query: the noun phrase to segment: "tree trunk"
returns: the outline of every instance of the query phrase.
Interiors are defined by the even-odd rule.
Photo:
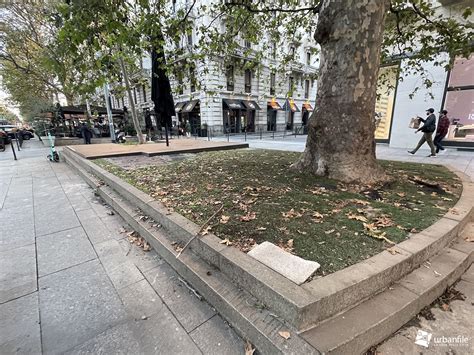
[[[119,60],[122,72],[124,79],[126,90],[127,92],[130,105],[133,124],[135,129],[137,133],[138,141],[139,144],[144,144],[145,140],[143,135],[141,131],[140,125],[136,112],[135,105],[133,100],[132,93],[128,76],[128,73],[126,69],[125,64],[122,57],[120,56],[119,55]]]
[[[292,167],[302,171],[309,171],[345,182],[352,182],[370,184],[387,180],[385,173],[377,163],[375,154],[374,119],[377,81],[385,13],[389,5],[389,0],[323,0],[315,35],[316,41],[321,45],[320,72],[315,110],[310,118],[308,135],[305,151],[300,159]]]

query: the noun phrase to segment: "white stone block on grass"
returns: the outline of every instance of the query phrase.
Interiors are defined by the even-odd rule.
[[[250,252],[249,250],[248,255],[297,284],[300,285],[306,281],[310,276],[314,274],[320,266],[320,264],[316,262],[306,260],[291,254],[269,242],[264,242],[254,247]]]

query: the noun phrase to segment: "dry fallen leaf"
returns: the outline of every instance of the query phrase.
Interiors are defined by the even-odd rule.
[[[252,345],[247,339],[245,346],[244,351],[245,349],[245,355],[253,355],[255,351],[255,347],[254,349]]]
[[[298,233],[302,235],[306,235],[308,233],[300,230],[297,230]]]
[[[279,331],[279,335],[285,339],[287,340],[288,339],[292,336],[291,335],[288,331]]]
[[[233,243],[227,238],[224,239],[219,242],[220,244],[224,244],[228,246],[231,246]]]
[[[228,222],[230,218],[230,216],[228,216],[222,215],[220,221],[220,223],[224,224],[228,223]]]
[[[260,231],[264,231],[268,229],[264,227],[263,227],[259,227],[255,230]]]
[[[240,217],[240,221],[247,222],[253,220],[257,219],[256,218],[256,213],[254,212],[250,212],[248,213],[244,216],[242,216]]]
[[[386,249],[389,253],[393,255],[400,254],[400,251],[399,251],[393,247],[388,248]]]
[[[405,193],[401,192],[396,194],[400,197],[404,197],[407,195]]]
[[[203,234],[203,236],[208,234],[211,229],[211,226],[208,226],[204,228],[200,233],[202,236]]]
[[[346,215],[349,219],[353,220],[357,220],[363,222],[367,222],[368,220],[365,216],[353,214],[354,213],[347,213]]]
[[[324,218],[324,215],[318,212],[314,212],[312,216],[313,217],[320,219]]]
[[[450,310],[450,306],[448,304],[444,303],[443,305],[442,303],[442,308],[444,311],[448,311]]]
[[[332,230],[325,231],[324,233],[329,235],[330,234],[336,231],[334,230],[336,229],[332,229]]]
[[[298,212],[295,212],[295,210],[293,208],[289,210],[291,211],[286,212],[282,212],[282,216],[285,218],[297,218],[302,216],[302,214]]]

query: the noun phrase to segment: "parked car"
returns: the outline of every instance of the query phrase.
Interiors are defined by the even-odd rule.
[[[4,131],[8,136],[11,139],[15,139],[15,133],[14,129],[17,129],[17,126],[13,125],[0,125],[0,130]],[[22,135],[24,140],[28,140],[34,137],[33,131],[24,129],[22,131],[21,129]]]

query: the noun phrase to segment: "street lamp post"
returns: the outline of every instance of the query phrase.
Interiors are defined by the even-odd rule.
[[[113,118],[112,111],[109,98],[110,98],[109,89],[108,84],[104,84],[104,94],[106,105],[107,113],[108,117],[110,134],[112,143],[115,143],[116,141],[114,124],[113,123]]]

